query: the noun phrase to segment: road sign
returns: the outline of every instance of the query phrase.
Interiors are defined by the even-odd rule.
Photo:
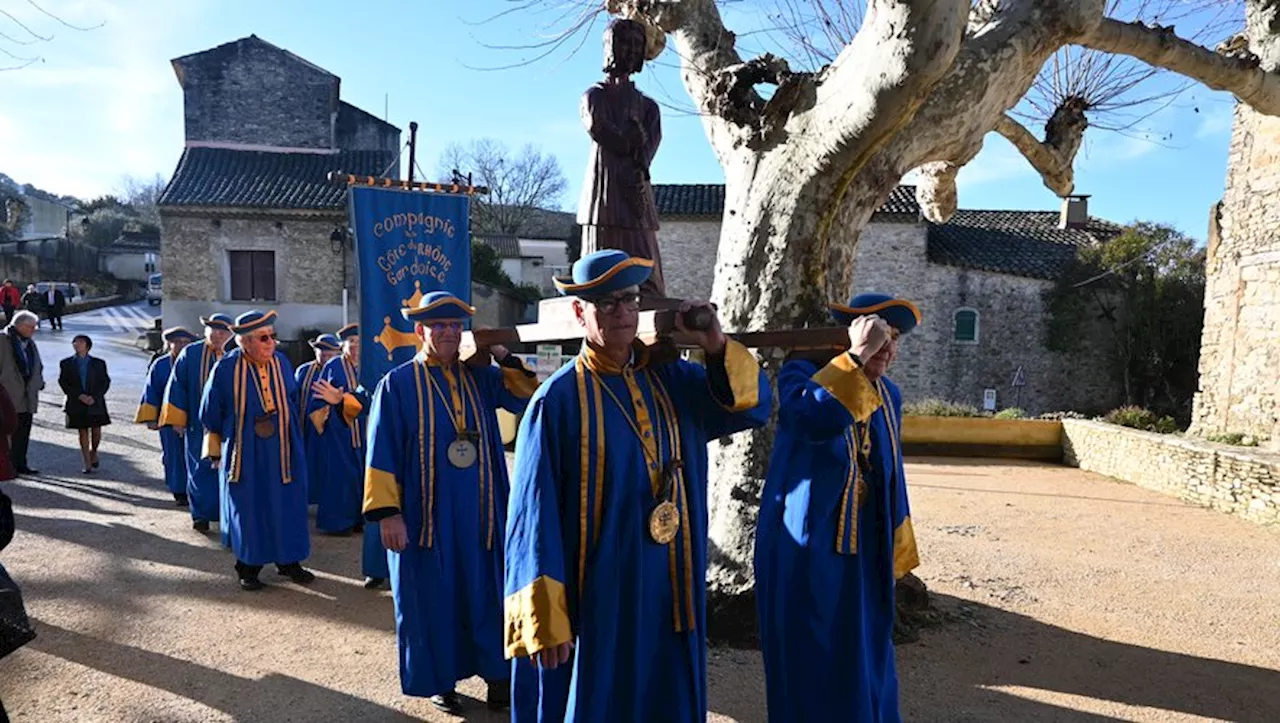
[[[1022,387],[1026,386],[1026,374],[1023,366],[1019,365],[1017,368],[1012,382],[1012,386],[1017,387]]]
[[[997,398],[995,389],[985,389],[983,395],[983,409],[986,411],[995,411]]]

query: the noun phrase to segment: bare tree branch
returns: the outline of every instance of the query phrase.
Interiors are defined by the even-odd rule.
[[[1016,147],[1040,175],[1047,188],[1059,196],[1069,196],[1074,189],[1073,162],[1080,146],[1087,123],[1084,114],[1083,100],[1072,105],[1060,106],[1047,126],[1046,142],[1038,141],[1030,131],[1007,114],[999,118],[994,129]]]
[[[1095,29],[1074,40],[1079,44],[1092,49],[1135,57],[1151,65],[1167,69],[1193,79],[1213,89],[1229,91],[1258,111],[1270,115],[1280,115],[1280,75],[1263,70],[1256,58],[1227,56],[1178,37],[1170,27],[1152,27],[1136,22],[1123,22],[1106,17]]]
[[[543,153],[534,145],[527,145],[514,155],[501,143],[492,139],[478,139],[466,145],[450,144],[442,152],[438,167],[441,177],[447,177],[454,172],[472,175],[472,184],[487,186],[490,190],[488,198],[477,198],[474,203],[475,231],[479,233],[502,234],[530,233],[529,225],[541,209],[558,210],[568,183],[554,155]]]

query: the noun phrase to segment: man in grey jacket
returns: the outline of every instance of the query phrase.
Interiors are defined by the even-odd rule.
[[[11,439],[11,457],[14,468],[21,475],[36,475],[38,471],[30,468],[26,459],[34,412],[38,409],[38,394],[44,387],[42,362],[33,336],[36,331],[39,319],[35,313],[24,310],[15,313],[13,320],[0,333],[0,384],[10,396],[18,417],[18,426]]]

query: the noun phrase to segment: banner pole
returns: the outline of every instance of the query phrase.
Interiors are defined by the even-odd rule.
[[[350,323],[349,314],[349,293],[348,289],[344,287],[342,291],[343,321],[344,326]]]
[[[416,161],[416,139],[418,127],[418,123],[414,121],[410,123],[409,156],[408,182],[412,185],[414,182],[414,173]]]

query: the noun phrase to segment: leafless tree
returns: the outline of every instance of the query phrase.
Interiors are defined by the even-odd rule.
[[[139,219],[158,226],[159,220],[157,205],[162,194],[168,182],[162,175],[157,174],[149,179],[139,178],[129,175],[124,176],[121,180],[116,195],[124,203],[132,207],[137,212]]]
[[[449,178],[453,173],[470,174],[473,185],[489,187],[488,197],[477,197],[473,206],[474,230],[479,233],[518,234],[527,232],[530,222],[537,217],[539,210],[559,210],[568,183],[556,158],[531,144],[526,145],[516,154],[512,154],[503,143],[488,138],[471,141],[467,144],[454,143],[444,148],[439,163],[441,178]]]
[[[55,35],[54,31],[45,28],[67,29],[84,32],[101,27],[103,23],[90,26],[81,26],[68,22],[60,16],[47,10],[37,0],[26,0],[20,3],[16,2],[8,3],[12,8],[0,7],[0,71],[18,70],[45,60],[38,52],[38,47],[53,40]]]
[[[865,6],[826,0],[777,0],[774,21],[762,33],[792,34],[790,49],[743,50],[764,40],[753,34],[748,42],[726,26],[717,0],[606,0],[608,13],[638,20],[650,30],[650,58],[656,58],[668,44],[679,61],[683,85],[726,175],[726,202],[712,295],[728,328],[741,330],[782,327],[825,320],[825,302],[846,297],[852,284],[854,254],[860,232],[907,172],[918,171],[917,197],[927,218],[944,223],[956,210],[956,175],[978,154],[988,133],[998,132],[1015,145],[1052,191],[1065,196],[1074,190],[1073,164],[1090,116],[1167,96],[1171,86],[1147,90],[1152,74],[1168,71],[1176,89],[1177,77],[1232,94],[1246,106],[1240,113],[1280,114],[1280,0],[1120,0],[868,0]],[[719,593],[750,589],[751,529],[772,438],[764,430],[713,446],[710,535],[715,553],[709,581]],[[590,0],[520,0],[528,10],[573,6],[580,12],[567,18],[583,33],[600,5]],[[1211,44],[1242,23],[1244,31],[1216,46]],[[552,37],[559,47],[572,47],[573,37]]]

